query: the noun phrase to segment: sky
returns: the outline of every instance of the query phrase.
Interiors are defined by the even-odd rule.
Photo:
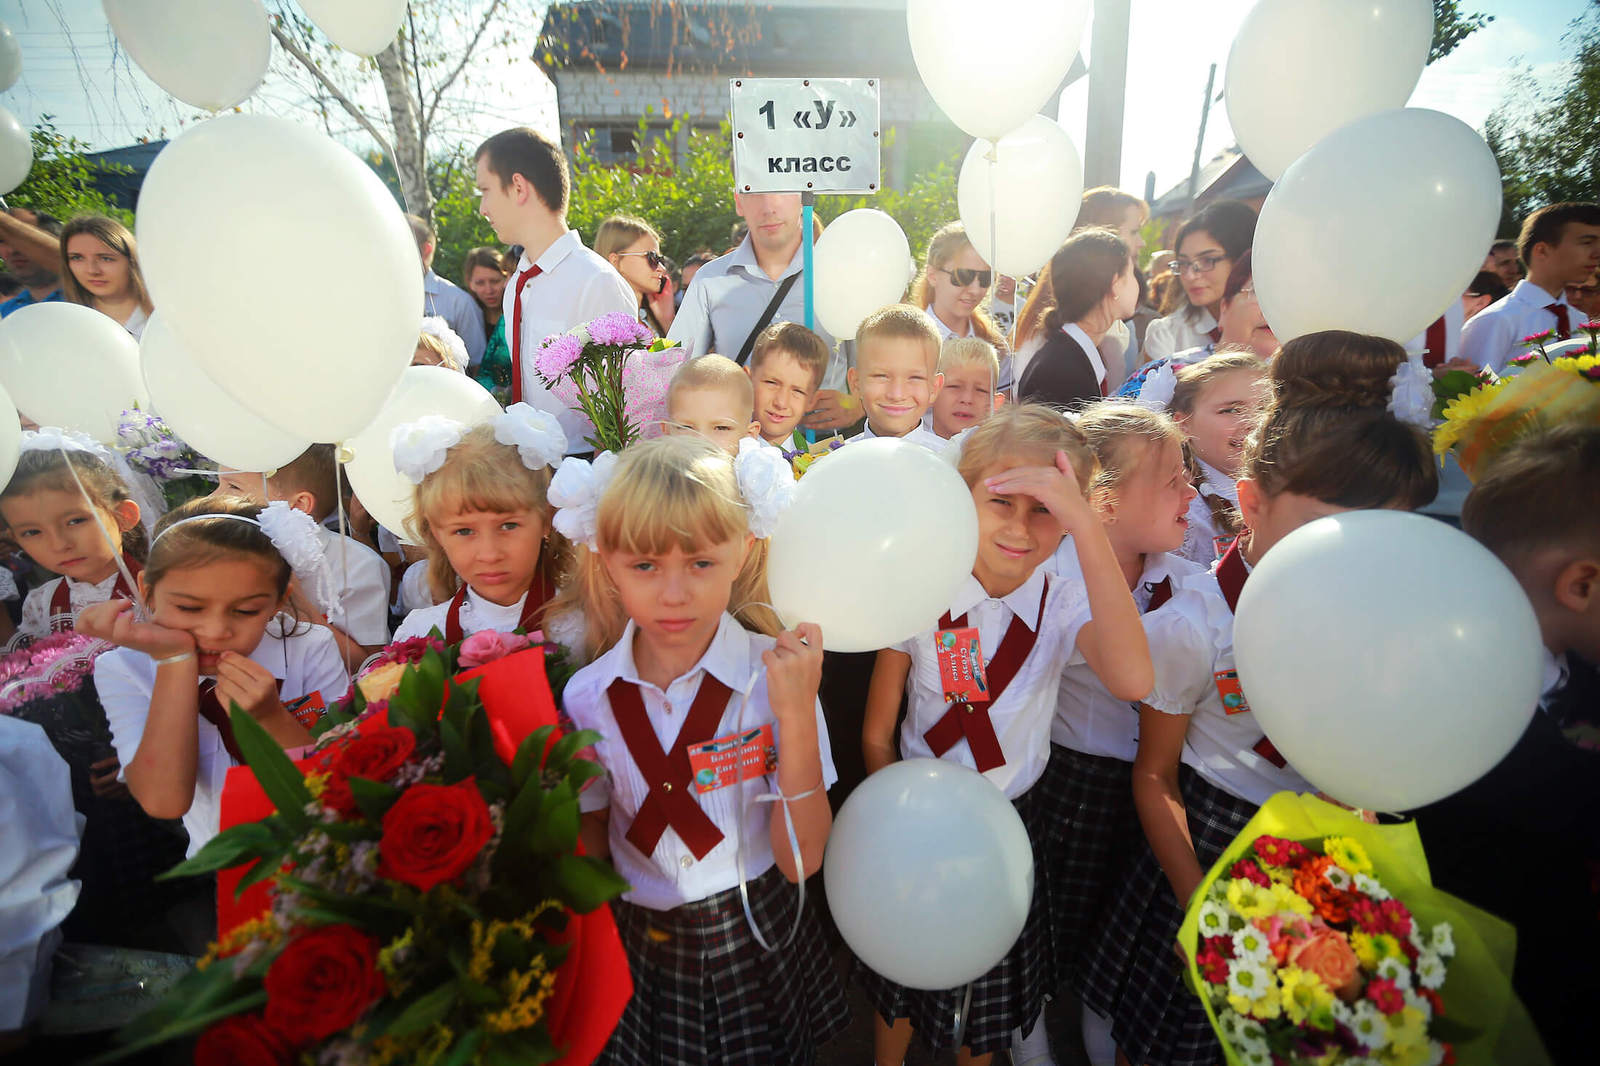
[[[146,139],[172,135],[199,117],[193,109],[175,102],[140,73],[117,48],[97,0],[0,0],[0,18],[18,34],[23,54],[23,79],[0,99],[26,126],[49,113],[60,130],[99,150]],[[1147,172],[1154,171],[1158,195],[1188,176],[1209,64],[1217,63],[1219,92],[1232,36],[1255,0],[1133,0],[1122,175],[1123,188],[1142,193]],[[1582,0],[1466,0],[1462,8],[1494,15],[1496,20],[1424,73],[1410,104],[1449,112],[1477,128],[1503,100],[1512,71],[1527,68],[1544,84],[1558,84],[1567,69],[1562,34],[1589,5]],[[473,112],[444,132],[469,142],[512,124],[525,123],[549,130],[555,127],[554,91],[530,60],[506,55],[482,67],[503,72],[498,85],[483,80],[472,90]],[[275,114],[308,114],[305,93],[270,72],[266,84],[245,108]],[[1087,85],[1082,81],[1064,94],[1058,116],[1081,147]],[[1234,143],[1224,106],[1213,106],[1203,148],[1202,161]],[[382,103],[374,94],[361,101],[382,112]],[[333,132],[343,136],[353,126],[341,123]],[[352,147],[362,147],[359,136],[348,135]]]

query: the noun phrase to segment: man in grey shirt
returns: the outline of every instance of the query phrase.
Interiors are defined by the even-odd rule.
[[[667,337],[683,346],[691,359],[713,352],[735,360],[761,322],[761,316],[787,278],[795,278],[769,322],[804,322],[804,288],[800,193],[743,194],[735,193],[736,210],[748,225],[748,234],[734,250],[700,267],[687,291]],[[833,354],[804,428],[826,433],[854,425],[863,417],[859,403],[845,391],[850,358],[848,344],[842,345],[818,324],[813,327]]]
[[[424,315],[442,317],[465,343],[469,359],[469,372],[479,364],[487,347],[483,311],[473,296],[432,271],[436,240],[434,230],[419,216],[408,213],[407,218],[416,241],[424,272]]]

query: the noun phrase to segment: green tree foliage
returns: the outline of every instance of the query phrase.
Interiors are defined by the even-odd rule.
[[[1600,2],[1593,2],[1564,38],[1574,47],[1570,74],[1555,86],[1542,88],[1527,70],[1515,77],[1507,97],[1486,123],[1486,137],[1501,169],[1504,198],[1501,235],[1514,236],[1523,216],[1540,205],[1570,201],[1600,201]]]
[[[93,164],[86,158],[83,144],[74,138],[61,133],[54,126],[52,116],[44,115],[30,133],[35,160],[26,180],[6,198],[9,203],[47,213],[66,220],[76,215],[90,213],[109,214],[132,227],[133,214],[112,205],[93,184],[98,173],[129,173],[132,168],[107,164]]]
[[[1434,32],[1428,62],[1435,62],[1454,51],[1466,38],[1492,21],[1494,17],[1480,13],[1462,14],[1458,0],[1433,0],[1434,16]]]

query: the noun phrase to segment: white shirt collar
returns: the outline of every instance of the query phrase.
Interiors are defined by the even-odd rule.
[[[1542,677],[1541,703],[1547,702],[1551,694],[1565,683],[1569,672],[1567,660],[1564,655],[1559,657],[1553,654],[1548,647],[1541,645]]]
[[[1238,505],[1238,494],[1237,481],[1202,459],[1196,458],[1204,476],[1204,481],[1207,487],[1214,489],[1216,494],[1221,496],[1236,506]]]
[[[1517,283],[1510,297],[1516,301],[1543,308],[1547,307],[1551,303],[1567,304],[1564,290],[1558,294],[1551,294],[1524,277]]]
[[[542,253],[536,261],[530,262],[525,251],[519,263],[518,273],[536,264],[542,273],[548,273],[555,269],[563,260],[583,245],[580,237],[577,231],[569,228]]]
[[[956,332],[937,315],[930,304],[924,308],[925,313],[941,334],[943,339],[949,339],[959,336]],[[974,323],[969,319],[965,333],[959,335],[964,338],[974,336]]]
[[[1041,618],[1040,606],[1047,587],[1047,578],[1043,568],[1036,568],[1022,585],[997,601],[1005,605],[1014,616],[1021,618],[1030,630],[1036,631]],[[969,575],[961,584],[951,602],[949,614],[953,618],[959,618],[984,602],[993,600],[975,577]]]
[[[1065,333],[1074,340],[1084,352],[1090,363],[1096,375],[1097,383],[1104,385],[1106,381],[1106,367],[1097,347],[1085,331],[1075,323],[1067,323],[1062,328]]]
[[[471,612],[475,621],[482,621],[488,624],[477,627],[479,629],[496,628],[509,618],[515,624],[520,621],[522,609],[526,599],[526,592],[512,605],[503,605],[494,603],[481,596],[469,584],[462,612]]]
[[[742,691],[751,678],[751,660],[749,634],[730,614],[724,613],[711,643],[702,657],[687,673],[673,680],[673,684],[691,677],[701,671],[709,673],[734,692]],[[602,680],[602,689],[618,678],[643,686],[651,684],[641,679],[633,654],[636,626],[631,618],[612,653],[613,657]]]
[[[729,267],[743,267],[748,273],[772,281],[756,258],[751,240],[748,233],[742,242],[729,255]],[[785,270],[778,280],[803,270],[803,242],[796,250]]]
[[[120,575],[120,571],[114,571],[110,576],[98,582],[92,583],[78,581],[69,577],[62,577],[68,584],[69,592],[81,589],[85,591],[92,590],[97,594],[104,594],[105,598],[109,598],[109,594],[113,589]]]

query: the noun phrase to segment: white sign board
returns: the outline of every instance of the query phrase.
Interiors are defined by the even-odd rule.
[[[741,192],[875,193],[880,187],[879,78],[742,78],[730,80],[735,186]]]

